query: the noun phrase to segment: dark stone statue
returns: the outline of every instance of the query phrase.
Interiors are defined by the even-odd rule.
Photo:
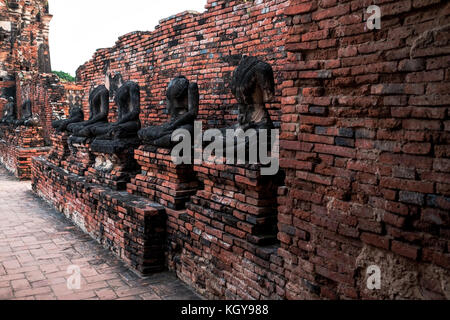
[[[77,104],[72,104],[69,113],[69,118],[67,119],[56,120],[52,122],[52,127],[58,132],[63,132],[67,131],[67,128],[69,124],[82,122],[84,119],[84,114],[81,105]]]
[[[5,106],[3,111],[3,115],[1,121],[0,119],[0,123],[4,123],[9,124],[14,123],[17,119],[16,108],[15,104],[14,99],[13,97],[9,97],[8,102]]]
[[[104,125],[108,123],[109,101],[109,91],[104,85],[100,85],[95,88],[91,92],[89,96],[90,116],[89,120],[84,121],[76,123],[72,123],[67,126],[67,131],[71,133],[74,138],[87,138],[95,136],[95,131],[98,126]]]
[[[92,145],[92,150],[95,152],[114,153],[119,152],[128,146],[136,146],[140,144],[137,134],[141,126],[139,117],[140,113],[140,88],[137,83],[130,81],[123,83],[123,85],[121,80],[114,94],[116,104],[118,107],[118,120],[114,123],[101,124],[92,130],[93,133],[96,137]]]
[[[197,83],[191,83],[183,76],[179,76],[170,82],[166,93],[167,99],[167,108],[170,118],[169,122],[159,126],[153,126],[140,130],[138,134],[140,138],[145,144],[157,147],[169,148],[173,147],[176,143],[172,141],[171,137],[173,132],[178,129],[187,129],[193,136],[194,126],[194,122],[198,114],[199,98],[199,93]]]
[[[129,80],[123,84],[117,91],[115,95],[115,101],[118,107],[118,122],[98,126],[93,131],[95,136],[101,139],[108,139],[106,140],[132,137],[136,136],[139,129],[140,129],[141,125],[139,117],[140,111],[140,88],[138,84]]]
[[[20,119],[15,121],[15,124],[19,126],[35,126],[39,124],[39,120],[37,115],[33,117],[32,110],[32,104],[30,100],[27,100],[22,104],[21,109],[21,117]]]
[[[249,147],[252,142],[257,142],[260,136],[259,130],[264,129],[269,130],[275,128],[265,105],[273,99],[275,88],[273,70],[269,64],[254,57],[243,56],[239,65],[234,72],[231,85],[231,89],[238,102],[238,123],[230,128],[225,128],[221,129],[223,136],[223,142],[224,148],[235,148],[235,156],[238,150],[244,150],[248,151]],[[231,129],[235,131],[241,129],[246,133],[245,140],[240,140],[236,137],[230,140],[226,139],[226,132]]]
[[[246,130],[251,128],[256,129],[273,129],[273,124],[267,110],[265,104],[271,101],[274,95],[275,88],[273,71],[271,66],[267,63],[257,59],[258,58],[244,56],[234,73],[232,83],[231,89],[239,104],[239,109],[238,124],[234,127]]]

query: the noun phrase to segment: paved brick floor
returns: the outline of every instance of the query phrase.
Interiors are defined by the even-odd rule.
[[[175,299],[179,300],[190,299],[200,299],[197,295],[177,279],[172,273],[164,272],[142,278],[127,269],[123,263],[46,204],[34,196],[29,182],[20,182],[10,175],[0,165],[0,299],[40,299],[44,300],[98,299],[131,299],[136,300]],[[81,286],[79,290],[68,290],[67,279],[72,275],[67,272],[67,268],[72,265],[80,266],[81,273]]]

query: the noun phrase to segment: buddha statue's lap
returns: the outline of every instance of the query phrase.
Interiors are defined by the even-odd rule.
[[[68,119],[60,120],[56,120],[52,122],[52,127],[58,132],[63,132],[68,131],[68,126],[71,124],[78,123],[84,120],[84,116],[83,112],[80,106],[75,106],[70,109],[70,114]]]

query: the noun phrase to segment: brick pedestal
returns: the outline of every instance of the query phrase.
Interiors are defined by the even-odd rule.
[[[87,140],[84,142],[72,142],[69,137],[68,142],[69,154],[65,160],[61,161],[61,165],[63,168],[71,173],[81,176],[84,176],[85,172],[93,165],[95,159],[93,155],[90,151],[90,147],[91,141]]]
[[[223,219],[226,214],[231,218],[224,222],[228,232],[238,237],[260,245],[273,243],[276,239],[277,203],[276,199],[278,186],[280,182],[278,177],[270,176],[262,176],[258,165],[237,166],[229,165],[217,165],[210,163],[203,163],[203,165],[194,167],[199,179],[204,184],[204,189],[200,191],[193,197],[187,207],[191,211],[206,217]]]
[[[126,190],[127,183],[130,182],[131,178],[137,173],[137,165],[134,159],[134,154],[133,149],[129,149],[117,154],[113,154],[94,152],[91,149],[91,154],[94,159],[94,163],[85,173],[87,181],[98,184],[107,186],[114,190]]]
[[[147,273],[162,270],[164,266],[164,253],[166,233],[166,215],[163,207],[141,197],[134,196],[127,193],[114,191],[107,187],[89,183],[86,178],[73,173],[69,173],[51,163],[43,157],[33,158],[33,175],[32,184],[34,192],[51,204],[59,211],[74,222],[87,233],[112,251],[134,269],[142,273]]]
[[[200,166],[195,166],[194,169],[204,187],[196,193],[186,205],[187,209],[183,211],[167,210],[168,218],[169,250],[169,267],[176,270],[179,277],[193,286],[200,292],[211,298],[241,298],[245,299],[276,298],[280,293],[277,288],[283,281],[283,275],[278,273],[283,260],[277,255],[277,201],[278,177],[260,175],[260,166],[243,166],[219,165],[204,163]]]
[[[171,149],[155,148],[146,146],[142,146],[135,151],[135,158],[141,167],[141,173],[131,180],[127,187],[129,193],[143,196],[148,198],[169,208],[178,210],[185,208],[185,203],[189,200],[191,195],[195,194],[199,185],[192,165],[175,165],[171,158]]]
[[[23,148],[36,148],[45,146],[45,142],[43,136],[43,127],[34,127],[20,126],[15,129],[17,140],[17,145]]]

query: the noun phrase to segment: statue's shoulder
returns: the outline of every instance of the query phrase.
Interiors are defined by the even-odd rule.
[[[127,81],[122,85],[121,89],[122,87],[127,88],[138,88],[139,90],[139,84],[137,82],[133,81]]]

